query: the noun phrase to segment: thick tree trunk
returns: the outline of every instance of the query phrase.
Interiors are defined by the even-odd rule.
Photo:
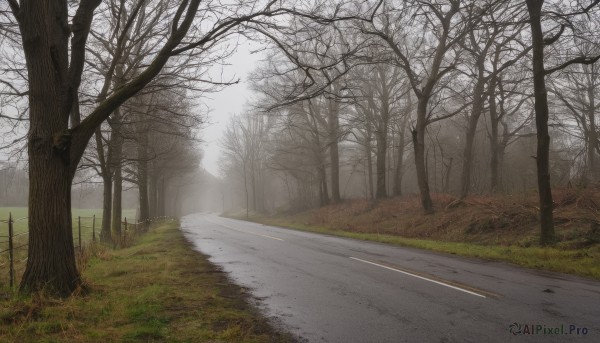
[[[537,134],[537,154],[536,158],[540,214],[540,244],[544,246],[555,243],[555,235],[553,217],[553,201],[551,187],[549,168],[549,157],[550,139],[548,127],[549,112],[546,86],[545,81],[544,54],[544,39],[541,22],[541,11],[544,1],[534,0],[526,0],[527,5],[530,17],[530,24],[532,36],[533,55],[532,58],[534,89],[536,122]]]
[[[59,153],[52,147],[51,140],[39,140],[35,138],[47,136],[48,132],[43,132],[48,128],[38,127],[31,127],[29,138],[29,172],[30,178],[29,201],[29,238],[27,266],[21,282],[21,291],[41,289],[46,289],[61,296],[68,296],[81,284],[80,276],[77,270],[75,260],[72,230],[71,203],[71,179],[68,162],[64,152]],[[31,115],[36,110],[31,106]]]
[[[29,220],[28,259],[20,286],[21,291],[38,290],[43,289],[61,296],[68,296],[81,284],[80,275],[76,266],[72,232],[71,201],[71,184],[78,161],[70,161],[71,137],[67,131],[72,102],[69,96],[71,90],[68,83],[68,46],[69,32],[67,3],[62,1],[38,3],[20,1],[21,8],[19,15],[21,33],[27,68],[29,92],[29,130],[27,139],[28,143],[29,169]]]
[[[417,121],[416,126],[412,133],[412,137],[414,150],[416,171],[421,200],[422,207],[425,214],[431,214],[434,212],[432,200],[430,194],[428,179],[426,164],[425,141],[426,117],[427,111],[427,97],[420,97],[417,110]]]

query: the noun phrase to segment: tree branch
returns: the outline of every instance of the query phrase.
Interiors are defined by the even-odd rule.
[[[576,64],[580,64],[587,65],[592,64],[596,62],[600,59],[600,55],[597,55],[597,56],[590,58],[583,56],[578,57],[570,60],[562,64],[552,68],[548,69],[547,68],[544,72],[545,75],[549,75],[555,72],[563,69],[571,65]]]

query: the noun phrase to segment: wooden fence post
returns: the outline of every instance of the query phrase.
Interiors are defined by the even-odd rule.
[[[82,217],[78,216],[78,238],[80,254],[82,254],[81,234],[81,218]]]
[[[93,218],[92,227],[93,235],[93,239],[94,243],[96,241],[95,230],[95,224],[96,220],[95,215],[94,213],[92,220]]]
[[[13,241],[13,237],[14,233],[13,230],[13,226],[12,213],[9,213],[9,217],[8,224],[9,232],[8,236],[9,242],[9,269],[10,287],[12,290],[14,283],[14,260]]]

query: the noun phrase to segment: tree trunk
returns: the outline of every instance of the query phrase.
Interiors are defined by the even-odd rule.
[[[406,128],[410,115],[410,111],[412,111],[412,98],[409,93],[407,100],[407,104],[408,110],[400,124],[397,151],[397,157],[394,176],[394,189],[393,191],[395,196],[399,196],[402,195],[402,176],[403,162],[405,150],[406,143],[405,142]]]
[[[138,161],[137,166],[139,197],[139,204],[140,210],[139,217],[139,221],[143,223],[147,223],[150,217],[149,205],[148,182],[148,172],[146,148],[145,146],[138,145]]]
[[[386,184],[386,167],[387,145],[387,131],[379,130],[381,131],[376,132],[376,142],[377,140],[376,152],[376,199],[383,199],[387,197]]]
[[[498,152],[499,154],[499,121],[495,93],[496,84],[495,79],[492,79],[489,89],[490,89],[489,101],[490,121],[490,184],[491,194],[497,194],[500,188],[499,161]]]
[[[427,171],[425,159],[426,159],[425,152],[425,133],[427,109],[427,97],[420,97],[417,110],[417,121],[415,129],[412,132],[412,137],[414,150],[416,171],[421,200],[422,207],[425,214],[434,214],[433,203],[430,194]]]
[[[112,176],[108,175],[110,176],[103,178],[103,208],[102,225],[100,235],[100,240],[107,243],[112,241],[111,230],[112,206]]]
[[[393,192],[394,196],[402,196],[402,175],[403,163],[405,144],[404,142],[405,138],[405,124],[399,129],[401,130],[399,134],[397,149],[397,153],[395,169],[394,174],[394,185]]]
[[[330,171],[332,196],[331,197],[333,203],[339,203],[341,199],[339,183],[339,148],[338,144],[339,128],[339,103],[334,99],[329,101],[328,121],[329,131],[329,149],[331,166]]]
[[[250,174],[251,178],[252,198],[252,209],[255,213],[257,210],[257,200],[256,181],[255,168],[254,163],[251,163],[251,172]]]
[[[330,202],[328,191],[327,178],[326,171],[324,166],[320,166],[319,169],[320,191],[320,204],[321,206],[325,206],[329,204]]]
[[[59,153],[52,148],[51,140],[37,141],[36,137],[45,137],[47,128],[32,126],[30,130],[29,150],[29,172],[30,178],[29,201],[29,238],[27,266],[21,282],[21,290],[46,289],[61,296],[68,296],[78,287],[81,281],[76,267],[73,242],[71,208],[71,179],[68,161],[65,161],[64,152]],[[30,110],[31,116],[36,109],[32,105]]]
[[[365,145],[366,160],[367,174],[367,180],[368,192],[370,199],[374,199],[373,179],[372,162],[372,152],[371,139],[372,137],[371,126],[369,122],[367,122],[367,133]]]
[[[150,217],[149,200],[148,171],[148,146],[149,144],[147,119],[146,115],[150,106],[146,106],[146,111],[140,111],[138,115],[138,123],[136,124],[137,146],[137,172],[139,207],[140,211],[139,216],[139,221],[144,225],[144,230],[148,228],[149,221]],[[152,96],[149,102],[152,103]]]
[[[591,182],[595,182],[597,177],[596,159],[595,157],[596,153],[595,148],[597,145],[598,137],[595,119],[596,106],[595,105],[595,84],[588,86],[588,99],[589,103],[587,116],[588,114],[589,129],[587,147],[587,166],[586,179]]]
[[[445,193],[449,193],[450,178],[452,170],[453,162],[454,161],[452,157],[449,160],[448,164],[444,164],[445,166],[445,172],[443,186],[443,192]]]
[[[151,174],[149,176],[149,183],[148,187],[149,193],[148,195],[149,199],[149,214],[150,218],[153,218],[157,217],[157,190],[158,184],[156,173],[157,172],[153,169]]]
[[[113,190],[112,213],[112,235],[114,240],[118,243],[121,236],[122,204],[122,169],[120,165],[115,168],[113,184]]]
[[[247,176],[246,163],[244,160],[243,165],[243,171],[244,185],[246,205],[246,219],[250,218],[249,217],[249,192],[247,182]]]
[[[166,202],[166,184],[167,182],[165,177],[163,176],[162,175],[158,181],[157,198],[157,210],[158,216],[162,217],[166,216],[165,206]]]
[[[27,135],[29,163],[29,188],[28,211],[29,221],[28,256],[26,267],[20,285],[21,291],[39,290],[43,289],[61,296],[68,296],[82,283],[76,266],[72,232],[71,201],[71,184],[78,161],[70,161],[70,136],[67,130],[72,102],[69,98],[70,89],[68,82],[68,47],[69,31],[67,3],[58,1],[41,3],[20,1],[21,7],[19,15],[21,33],[27,68],[29,92],[29,131]]]
[[[481,77],[480,77],[474,89],[473,95],[474,99],[472,107],[472,112],[469,118],[466,132],[465,133],[465,145],[463,153],[463,162],[461,180],[461,187],[460,198],[463,199],[469,194],[471,186],[471,176],[473,160],[473,146],[474,144],[476,131],[479,119],[483,110],[484,96],[484,88],[485,84]]]
[[[111,232],[112,197],[112,164],[111,166],[112,158],[112,145],[108,143],[108,149],[106,157],[104,151],[104,144],[102,138],[100,129],[97,129],[95,133],[96,147],[100,165],[100,171],[103,182],[103,212],[101,225],[100,238],[102,242],[108,243],[112,241]]]
[[[122,126],[120,109],[116,109],[113,114],[113,117],[111,123],[112,129],[111,144],[113,144],[113,163],[112,161],[114,171],[113,180],[112,222],[112,235],[115,242],[120,242],[121,234],[122,202],[122,185],[123,181],[122,176],[122,162],[123,140],[122,133],[121,135]]]
[[[526,0],[527,5],[530,17],[530,25],[532,36],[533,55],[532,58],[534,89],[536,122],[537,134],[537,154],[536,158],[540,214],[540,244],[544,246],[555,243],[555,237],[553,217],[553,202],[551,190],[549,167],[549,155],[550,139],[548,127],[549,114],[547,92],[545,82],[544,53],[544,39],[541,22],[541,11],[544,1],[534,0]]]

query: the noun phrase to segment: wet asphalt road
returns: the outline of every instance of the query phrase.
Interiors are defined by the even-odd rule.
[[[266,315],[302,340],[310,342],[531,342],[600,342],[600,282],[559,274],[522,269],[502,263],[462,258],[413,249],[302,232],[202,214],[194,214],[182,218],[182,230],[198,251],[210,256],[210,260],[224,269],[236,283],[248,289]]]

